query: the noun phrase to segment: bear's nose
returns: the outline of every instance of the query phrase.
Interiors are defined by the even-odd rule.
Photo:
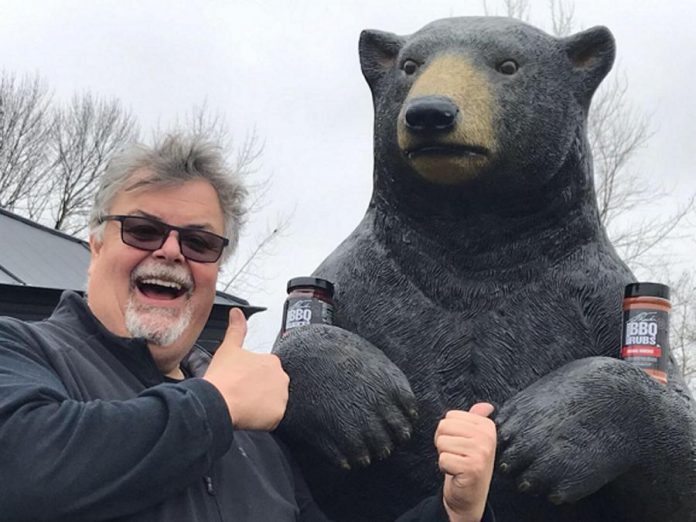
[[[442,97],[428,96],[414,99],[409,103],[405,112],[405,124],[408,129],[415,132],[420,132],[447,131],[453,127],[458,113],[458,107],[448,98]]]

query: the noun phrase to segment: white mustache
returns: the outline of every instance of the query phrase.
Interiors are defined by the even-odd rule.
[[[134,287],[138,281],[149,278],[161,279],[176,282],[189,291],[193,288],[194,284],[192,276],[187,269],[180,265],[176,265],[153,262],[146,262],[137,266],[131,274],[131,283]]]

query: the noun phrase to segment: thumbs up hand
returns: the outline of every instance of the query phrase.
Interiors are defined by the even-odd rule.
[[[464,411],[450,410],[439,424],[435,436],[435,442],[439,455],[439,465],[445,476],[443,495],[445,507],[451,522],[479,522],[483,516],[492,475],[496,445],[496,426],[488,417],[493,411],[493,406],[487,403],[476,403],[468,412]]]
[[[283,370],[279,359],[276,355],[255,353],[244,350],[242,346],[247,331],[246,320],[242,312],[237,308],[231,308],[229,316],[229,324],[223,341],[217,350],[203,378],[212,383],[220,392],[225,400],[234,425],[236,429],[257,430],[272,430],[278,425],[284,414],[288,398],[289,377]]]

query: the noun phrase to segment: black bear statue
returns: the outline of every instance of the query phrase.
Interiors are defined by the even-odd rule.
[[[615,43],[609,29],[596,27],[559,39],[520,21],[492,16],[437,20],[408,37],[369,29],[362,33],[359,46],[362,71],[372,91],[374,106],[374,189],[366,214],[357,227],[313,273],[335,283],[336,324],[292,329],[273,346],[291,378],[291,397],[279,433],[293,449],[317,500],[331,518],[344,521],[388,521],[442,487],[432,435],[438,421],[448,409],[467,409],[477,401],[494,403],[499,442],[489,501],[499,522],[696,522],[696,411],[694,401],[671,360],[666,386],[619,358],[622,291],[635,278],[614,250],[599,219],[586,126],[591,97],[615,61]]]

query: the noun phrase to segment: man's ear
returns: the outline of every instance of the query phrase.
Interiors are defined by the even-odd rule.
[[[383,75],[387,71],[395,65],[396,59],[400,50],[403,45],[404,39],[396,34],[375,30],[363,30],[360,35],[359,46],[360,63],[363,74],[371,88],[374,89],[374,85]]]
[[[90,233],[89,238],[89,244],[90,250],[92,257],[97,257],[100,253],[101,249],[103,245],[103,241],[96,238],[96,234]]]

